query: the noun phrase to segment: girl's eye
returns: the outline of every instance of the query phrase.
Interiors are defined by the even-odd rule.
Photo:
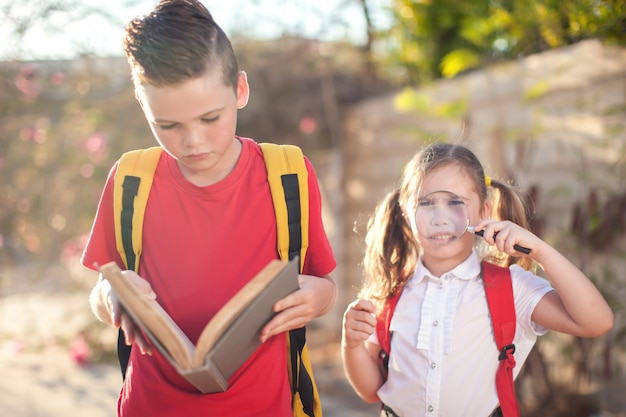
[[[168,130],[173,129],[176,125],[176,123],[172,123],[172,124],[163,125],[159,125],[159,128],[163,130]]]
[[[204,118],[200,120],[205,123],[211,123],[217,121],[219,118],[219,116],[214,116],[216,117],[208,118]]]
[[[419,201],[418,202],[418,206],[421,207],[426,207],[431,205],[432,204],[431,201],[427,200],[421,200]]]
[[[452,206],[460,205],[464,205],[464,201],[460,200],[450,200],[448,204]]]

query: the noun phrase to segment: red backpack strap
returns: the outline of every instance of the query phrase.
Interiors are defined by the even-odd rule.
[[[519,417],[519,410],[515,392],[513,377],[513,370],[516,364],[514,357],[515,347],[513,343],[516,329],[516,317],[510,269],[497,266],[483,260],[482,265],[484,284],[487,301],[491,315],[495,339],[499,354],[500,363],[496,375],[496,386],[502,412],[504,417]]]
[[[400,290],[388,298],[382,310],[377,316],[376,331],[381,348],[378,358],[381,367],[384,371],[385,379],[387,375],[387,372],[390,348],[391,335],[390,330],[390,323],[402,291]]]

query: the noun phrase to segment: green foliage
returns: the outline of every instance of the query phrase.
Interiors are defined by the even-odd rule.
[[[422,94],[418,94],[417,90],[409,88],[406,88],[401,92],[395,96],[395,107],[402,111],[408,112],[409,111],[413,111],[424,112],[428,111],[430,104],[429,98]]]
[[[525,95],[525,100],[530,101],[535,100],[540,98],[544,95],[549,91],[549,85],[547,81],[540,81],[526,90]]]
[[[500,60],[506,60],[578,42],[585,39],[598,38],[611,45],[626,45],[626,6],[622,0],[475,0],[471,1],[453,0],[394,0],[392,10],[394,18],[394,25],[382,38],[385,45],[389,45],[387,61],[405,69],[407,81],[413,84],[418,84],[442,77],[453,77],[460,73]]]
[[[428,96],[424,94],[420,94],[414,89],[406,88],[395,97],[395,105],[399,110],[409,112],[413,111],[421,114],[438,118],[444,118],[457,121],[461,119],[463,115],[467,113],[468,104],[466,100],[455,100],[448,102],[432,103]]]
[[[464,71],[477,67],[480,63],[480,56],[475,52],[469,49],[458,49],[449,53],[444,56],[440,65],[441,74],[447,78],[451,78]]]

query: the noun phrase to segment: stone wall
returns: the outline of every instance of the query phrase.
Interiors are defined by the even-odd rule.
[[[464,143],[476,152],[491,177],[516,181],[525,191],[536,186],[538,190],[537,213],[546,226],[542,237],[570,254],[576,250],[568,234],[573,204],[585,200],[591,189],[597,192],[601,201],[614,193],[625,193],[626,161],[626,50],[604,46],[595,41],[586,41],[570,47],[550,51],[513,62],[503,63],[450,80],[440,81],[412,93],[422,105],[413,111],[399,111],[395,103],[399,95],[395,93],[367,100],[354,107],[345,123],[345,138],[342,152],[344,164],[343,197],[343,270],[341,277],[343,305],[353,297],[362,277],[363,234],[367,218],[378,201],[398,183],[403,166],[424,142],[436,139]],[[465,109],[456,115],[443,111],[456,103]],[[614,255],[610,262],[624,262],[618,251],[608,251]],[[626,268],[620,268],[619,282],[626,282]]]

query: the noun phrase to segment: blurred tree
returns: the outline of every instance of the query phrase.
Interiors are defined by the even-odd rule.
[[[0,34],[5,42],[0,47],[0,59],[48,59],[69,58],[84,54],[100,56],[121,54],[120,33],[125,21],[150,9],[159,0],[116,0],[105,3],[94,0],[25,0],[18,2],[0,0]],[[361,45],[365,51],[369,51],[377,19],[385,16],[380,4],[390,1],[336,0],[324,2],[309,1],[295,2],[291,0],[234,0],[228,3],[217,0],[202,0],[231,38],[236,41],[243,39],[276,39],[285,36],[303,37],[328,42],[343,41]]]
[[[126,7],[133,2],[126,0],[115,7],[109,4],[79,0],[24,0],[17,2],[6,0],[0,0],[0,21],[2,25],[3,44],[1,51],[4,60],[17,60],[25,58],[52,59],[64,58],[86,54],[95,55],[102,51],[94,50],[94,45],[99,44],[99,40],[114,27],[117,34],[124,23],[116,12],[120,7]]]
[[[75,260],[82,250],[108,170],[122,152],[155,144],[140,108],[135,101],[127,64],[123,58],[100,58],[85,56],[78,60],[0,63],[0,265],[46,265]],[[308,153],[333,146],[340,142],[340,114],[346,106],[370,94],[373,87],[363,74],[365,65],[361,50],[348,43],[327,43],[292,37],[285,37],[275,42],[251,41],[234,43],[240,55],[240,64],[248,73],[253,92],[250,102],[238,119],[238,133],[262,141],[297,143]],[[0,274],[0,287],[5,283]]]
[[[110,166],[110,153],[115,156],[128,149],[150,143],[150,135],[133,95],[130,80],[120,82],[119,74],[111,75],[93,70],[99,63],[84,59],[72,67],[64,63],[41,65],[26,63],[6,64],[0,67],[0,186],[0,264],[6,266],[11,264],[24,265],[37,261],[43,265],[76,256],[82,248],[84,235],[89,229],[104,180]]]
[[[494,61],[511,59],[574,43],[584,39],[598,38],[609,44],[626,45],[626,6],[624,0],[475,0],[471,1],[453,0],[393,0],[394,23],[392,27],[382,39],[389,47],[384,63],[405,69],[405,80],[413,84],[418,84],[441,77],[452,77],[462,72],[482,66]]]

